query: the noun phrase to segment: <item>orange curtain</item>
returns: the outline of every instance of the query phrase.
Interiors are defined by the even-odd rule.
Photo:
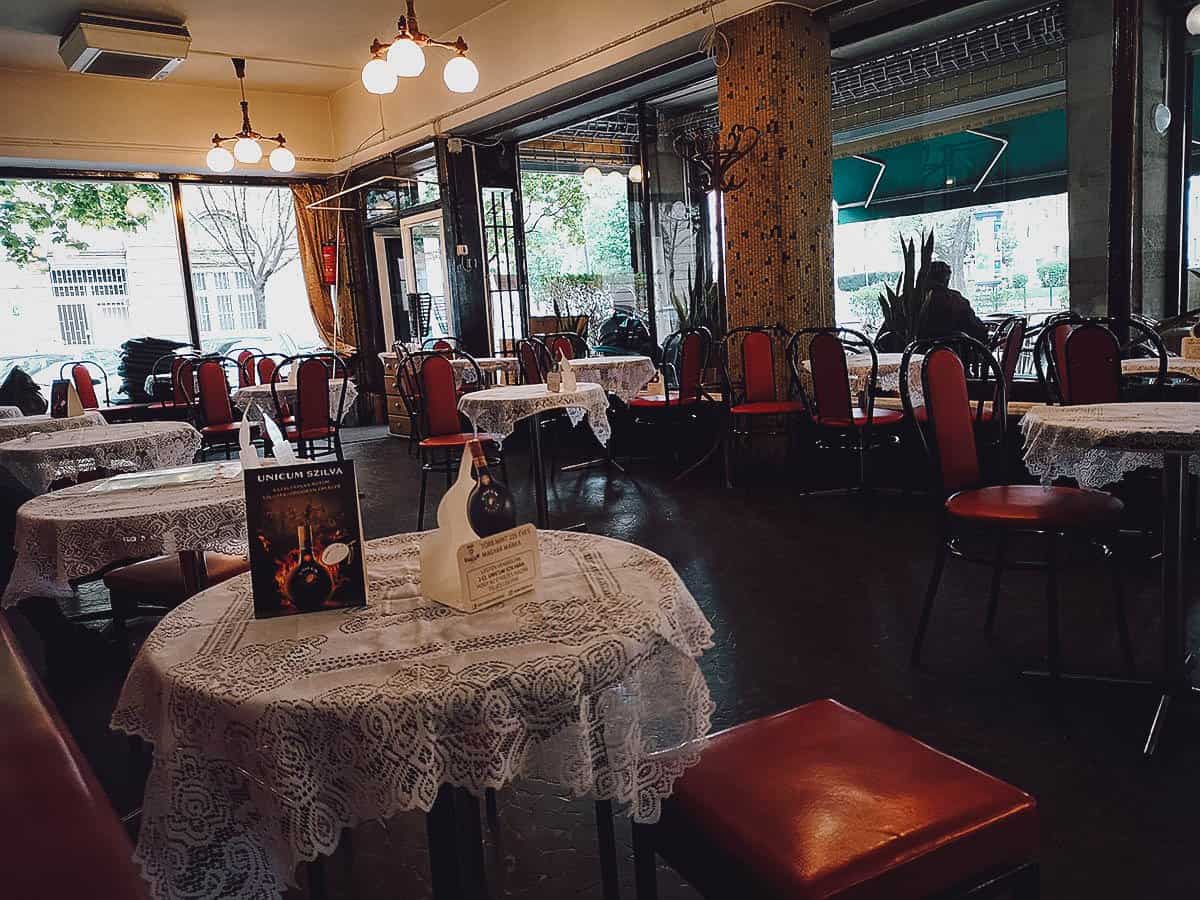
[[[338,243],[339,212],[307,209],[308,205],[325,198],[333,192],[320,183],[308,182],[292,185],[300,257],[310,308],[318,331],[326,345],[342,354],[351,355],[355,352],[356,313],[349,285],[349,262],[343,231],[342,240]],[[329,286],[322,281],[322,244],[339,244],[336,316]],[[341,198],[330,205],[344,205]]]

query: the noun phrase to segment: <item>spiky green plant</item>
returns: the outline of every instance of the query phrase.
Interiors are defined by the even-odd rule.
[[[686,297],[680,295],[673,284],[671,290],[671,299],[677,313],[680,330],[686,330],[703,326],[707,326],[716,333],[716,329],[720,303],[718,287],[704,268],[693,273],[689,268],[689,289]]]
[[[915,238],[908,241],[900,239],[904,261],[904,270],[894,290],[885,284],[884,292],[879,298],[883,316],[881,331],[894,335],[893,341],[901,347],[906,346],[920,335],[928,312],[930,297],[930,266],[933,257],[934,235],[932,231],[922,237],[920,267],[917,267]]]

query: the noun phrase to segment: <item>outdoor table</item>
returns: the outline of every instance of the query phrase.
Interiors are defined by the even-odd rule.
[[[166,554],[211,551],[239,555],[246,554],[246,519],[241,463],[220,462],[111,477],[64,488],[36,497],[17,510],[14,541],[17,553],[14,568],[3,597],[4,607],[30,596],[71,598],[73,581],[98,575],[114,564]]]
[[[544,384],[502,386],[464,394],[457,407],[473,424],[477,432],[496,435],[501,441],[513,433],[518,421],[527,420],[529,424],[531,452],[535,485],[536,521],[539,528],[548,527],[547,493],[540,438],[540,416],[548,411],[564,409],[572,425],[577,427],[586,414],[591,429],[601,445],[607,446],[612,433],[607,416],[608,396],[599,384],[583,382],[578,384],[575,392],[553,392]]]
[[[232,401],[235,407],[242,411],[245,418],[253,422],[261,422],[264,415],[275,417],[276,412],[275,401],[272,394],[272,385],[268,383],[236,388],[232,395]],[[345,382],[345,397],[342,401],[342,378],[331,378],[328,383],[329,397],[329,420],[339,422],[351,410],[358,395],[357,387],[351,379]],[[298,388],[282,379],[275,387],[279,400],[294,409]]]
[[[46,493],[52,483],[61,478],[77,478],[80,472],[101,468],[110,472],[130,472],[181,466],[192,463],[201,443],[200,433],[189,424],[177,422],[143,422],[66,430],[49,433],[33,433],[0,444],[0,464],[35,495]]]
[[[544,780],[571,794],[613,804],[639,822],[655,821],[678,776],[696,760],[714,708],[697,659],[711,644],[712,628],[668,561],[635,545],[585,533],[540,532],[542,579],[536,591],[473,614],[460,613],[421,596],[418,533],[394,536],[366,543],[370,601],[366,607],[255,620],[249,575],[238,576],[200,593],[167,615],[148,638],[130,669],[111,726],[154,744],[153,766],[146,786],[136,856],[157,900],[200,897],[255,898],[278,896],[293,883],[297,864],[333,852],[344,829],[413,809],[429,813],[431,865],[435,897],[459,896],[460,879],[483,872],[477,796],[524,778]],[[455,830],[476,836],[475,841],[446,839]]]
[[[52,418],[47,414],[6,418],[0,418],[0,442],[7,441],[34,433],[45,433],[107,425],[106,421],[98,411],[90,410],[80,416],[70,417]]]
[[[1046,484],[1059,477],[1070,477],[1083,487],[1097,488],[1117,482],[1138,468],[1161,468],[1164,498],[1162,595],[1164,636],[1163,681],[1160,699],[1144,749],[1147,756],[1155,751],[1170,699],[1191,695],[1185,664],[1187,652],[1184,622],[1189,591],[1185,573],[1187,531],[1192,513],[1189,472],[1198,472],[1196,455],[1200,453],[1200,405],[1192,403],[1121,403],[1073,406],[1035,406],[1025,413],[1022,426],[1025,443],[1025,466]]]
[[[587,357],[569,360],[578,382],[598,383],[611,395],[615,395],[625,403],[629,403],[656,375],[657,370],[650,357],[637,355]]]

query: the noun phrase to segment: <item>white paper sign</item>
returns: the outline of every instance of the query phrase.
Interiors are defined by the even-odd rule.
[[[560,363],[562,392],[567,393],[574,393],[577,389],[577,383],[574,368],[566,358],[563,358]]]
[[[488,537],[461,545],[456,553],[461,587],[461,596],[458,603],[446,603],[460,611],[473,612],[484,609],[533,590],[540,572],[540,556],[538,548],[536,528],[530,523]]]
[[[77,390],[73,381],[68,383],[67,402],[67,417],[78,417],[84,415],[84,408]]]

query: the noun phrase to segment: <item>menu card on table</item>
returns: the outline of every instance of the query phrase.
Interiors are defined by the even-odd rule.
[[[244,473],[251,577],[256,619],[366,605],[367,586],[360,509],[353,461],[335,461],[245,469]]]

